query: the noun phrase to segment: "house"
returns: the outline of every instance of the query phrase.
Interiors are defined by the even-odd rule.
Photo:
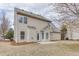
[[[3,40],[3,38],[1,34],[0,35],[0,40]]]
[[[79,40],[79,27],[75,26],[71,26],[67,28],[67,33],[66,37],[70,39],[71,40]]]
[[[46,41],[50,41],[50,34],[51,30],[50,25],[51,21],[42,16],[35,14],[27,11],[21,10],[23,9],[14,8],[14,39],[16,43],[23,42],[33,42]]]
[[[71,23],[68,21],[69,22],[64,22],[65,26],[66,24],[67,31],[66,35],[64,36],[70,40],[79,40],[79,21],[78,23],[79,20],[75,20],[75,21]]]
[[[50,33],[50,37],[51,41],[61,40],[61,31],[58,29],[60,28],[58,28],[53,24],[51,24],[52,29],[53,29]]]

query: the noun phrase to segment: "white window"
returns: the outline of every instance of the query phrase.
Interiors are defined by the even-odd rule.
[[[23,39],[21,40],[25,39],[25,33],[26,32],[22,31],[20,33],[20,39]]]
[[[22,15],[18,15],[19,22],[22,23],[27,24],[27,17]]]

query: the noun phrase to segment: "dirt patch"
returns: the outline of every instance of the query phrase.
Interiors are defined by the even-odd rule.
[[[56,41],[56,43],[46,44],[32,43],[20,43],[20,44],[16,46],[16,45],[11,45],[12,42],[0,42],[0,55],[5,55],[10,56],[8,55],[15,56],[68,56],[77,55],[78,57],[79,53],[79,45],[78,41]],[[14,44],[14,42],[12,43]],[[73,43],[72,44],[72,42],[73,42]],[[23,44],[23,45],[22,46],[22,44]]]
[[[15,41],[11,41],[11,45],[16,46],[23,45],[30,44],[37,43],[35,42],[26,42],[16,43]]]
[[[0,42],[10,42],[10,40],[0,40]]]

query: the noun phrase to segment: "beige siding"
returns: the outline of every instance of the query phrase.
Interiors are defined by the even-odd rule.
[[[36,42],[37,42],[36,30],[32,29],[29,29],[29,41]]]
[[[79,28],[71,28],[73,29],[68,28],[67,33],[67,37],[70,39],[75,40],[79,40]]]
[[[27,38],[28,34],[28,31],[27,24],[19,23],[18,15],[15,13],[15,17],[14,24],[14,38],[16,42],[21,42],[28,41],[28,36]],[[23,40],[20,39],[20,32],[23,31],[25,32],[25,39]]]
[[[31,17],[27,17],[28,20],[27,22],[28,22],[27,24],[30,26],[36,27],[36,30],[34,31],[35,34],[36,34],[35,36],[33,35],[34,38],[37,39],[37,33],[39,33],[40,36],[39,37],[40,40],[39,41],[43,41],[44,39],[42,40],[42,38],[41,38],[41,32],[46,26],[48,26],[48,24],[49,22],[41,21],[42,20],[36,19]],[[47,32],[50,33],[50,28],[44,30],[44,32]],[[34,34],[32,32],[34,32],[32,31],[32,32],[30,30],[31,34]],[[49,38],[48,40],[51,39]],[[31,30],[31,29],[30,29]],[[30,35],[31,36],[31,35]],[[37,41],[37,40],[36,41]]]
[[[51,40],[50,39],[50,28],[48,23],[50,23],[39,19],[28,16],[26,16],[27,18],[27,24],[19,23],[19,18],[18,20],[19,15],[18,17],[19,14],[16,13],[16,10],[14,15],[15,16],[14,19],[15,17],[14,22],[14,38],[16,42],[26,42],[24,41],[29,42],[37,42],[37,33],[39,33],[39,38],[40,40],[39,41],[45,40],[45,39],[42,39],[41,36],[41,31],[44,31],[44,33],[48,32],[49,36],[49,38],[47,39],[46,40]],[[20,39],[20,32],[23,31],[25,32],[25,39],[23,40]],[[37,29],[30,28],[27,26],[31,26],[36,28]],[[44,29],[44,28],[48,26],[48,28]],[[45,33],[44,35],[46,35]]]
[[[61,34],[59,33],[51,33],[50,36],[51,40],[61,40]]]
[[[48,26],[48,23],[50,22],[46,22],[35,18],[29,17],[26,18],[28,19],[27,22],[29,23],[26,23],[30,26],[32,26],[36,27],[36,30],[39,31],[43,29],[44,27]]]

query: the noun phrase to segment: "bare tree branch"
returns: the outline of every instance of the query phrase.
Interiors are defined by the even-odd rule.
[[[3,38],[8,30],[9,26],[9,22],[8,18],[6,18],[5,12],[2,11],[2,17],[0,26],[1,28],[1,33],[3,36]],[[4,37],[4,39],[5,39],[5,38]]]

